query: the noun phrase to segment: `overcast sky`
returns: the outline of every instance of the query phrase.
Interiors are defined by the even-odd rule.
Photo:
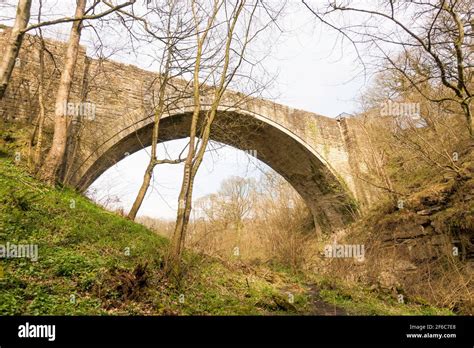
[[[348,47],[342,49],[340,45],[335,45],[335,33],[326,27],[318,24],[310,12],[299,2],[293,2],[279,25],[285,32],[276,31],[270,35],[274,38],[272,53],[264,62],[265,69],[276,78],[268,94],[275,102],[327,116],[334,117],[343,112],[352,113],[357,109],[357,97],[365,86],[365,82],[352,50]],[[148,159],[148,150],[143,150],[129,156],[108,170],[90,187],[89,195],[100,202],[115,202],[114,207],[122,206],[127,212],[139,188]],[[203,164],[196,178],[194,199],[216,191],[224,179],[230,176],[258,176],[261,170],[268,170],[265,165],[257,163],[242,152],[226,146],[205,156]],[[182,165],[162,165],[155,168],[153,189],[149,191],[138,215],[145,215],[170,219],[174,218],[183,169]],[[48,1],[46,14],[72,11],[73,2],[68,1]],[[142,57],[122,54],[112,58],[149,69]],[[49,28],[48,34],[63,38],[67,37],[68,26]],[[182,148],[184,139],[166,143],[168,150],[172,152]],[[81,43],[90,46],[86,33]],[[88,54],[93,54],[93,48],[88,46]],[[10,5],[17,2],[6,0]],[[8,13],[4,7],[2,15]]]

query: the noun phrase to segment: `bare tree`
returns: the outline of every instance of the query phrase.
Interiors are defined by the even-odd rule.
[[[186,235],[192,207],[192,195],[194,181],[210,139],[212,125],[225,92],[245,59],[247,45],[266,27],[265,23],[254,31],[253,21],[260,2],[248,2],[244,0],[228,3],[224,1],[214,0],[210,9],[205,10],[203,6],[194,1],[192,3],[192,11],[196,24],[196,40],[197,44],[195,68],[193,80],[194,96],[194,111],[192,117],[190,132],[190,140],[188,152],[184,167],[183,180],[178,200],[178,209],[175,230],[171,242],[171,247],[167,259],[166,273],[176,271],[179,275],[179,265],[185,245]],[[212,67],[210,76],[206,80],[216,81],[216,85],[210,90],[211,94],[206,96],[209,100],[209,108],[204,114],[198,135],[198,121],[202,111],[201,98],[208,88],[200,88],[200,81],[201,59],[203,55],[203,46],[208,48],[217,41],[216,52],[211,52],[215,57],[219,52],[223,55],[217,62],[217,66]],[[224,27],[224,39],[220,40],[214,33],[215,28]],[[201,30],[199,24],[203,12],[207,20],[205,28]],[[223,16],[222,23],[217,22]],[[195,141],[199,135],[199,142]],[[243,33],[238,33],[239,28]]]
[[[275,262],[296,269],[301,269],[315,251],[311,247],[317,236],[313,233],[312,216],[301,197],[295,191],[282,177],[270,170],[263,173],[258,182],[252,178],[232,177],[224,180],[217,192],[200,198],[195,202],[193,212],[199,211],[190,224],[189,236],[187,240],[187,246],[206,254],[223,258],[229,261],[235,260],[244,261],[266,261]]]
[[[222,6],[222,2],[215,0],[212,6],[205,28],[202,32],[199,26],[200,21],[197,16],[197,5],[195,1],[192,2],[192,12],[195,23],[196,39],[196,57],[193,76],[193,91],[194,109],[191,122],[189,146],[188,152],[184,166],[184,171],[181,189],[178,200],[178,209],[175,230],[172,237],[171,247],[167,262],[167,272],[171,272],[173,267],[177,267],[180,261],[185,241],[185,235],[189,218],[189,213],[191,209],[191,203],[189,197],[191,190],[191,180],[193,165],[198,120],[201,112],[201,94],[199,76],[200,78],[201,61],[203,54],[203,49],[206,39],[210,32],[213,26],[220,8]]]
[[[45,58],[46,44],[40,27],[38,30],[38,37],[39,45],[38,49],[39,53],[39,63],[38,86],[38,101],[39,111],[34,125],[34,129],[30,138],[29,148],[28,165],[30,168],[35,170],[40,160],[43,138],[43,129],[45,121],[45,104],[44,100],[45,96]],[[42,4],[42,0],[40,0],[40,8],[38,12],[38,18],[41,19]],[[36,146],[34,154],[31,153],[36,140]]]
[[[238,177],[231,177],[221,185],[221,191],[223,198],[223,202],[222,202],[224,213],[227,220],[231,222],[236,231],[240,240],[240,234],[243,227],[243,221],[249,214],[252,207],[252,193],[254,190],[254,183],[251,179],[247,179]]]
[[[63,162],[66,149],[71,118],[67,114],[67,105],[73,81],[76,64],[78,56],[80,39],[84,20],[99,18],[134,3],[133,1],[116,6],[95,16],[86,16],[86,12],[93,10],[99,1],[95,0],[91,7],[86,11],[87,0],[77,0],[75,14],[74,18],[82,18],[77,20],[67,19],[61,19],[42,23],[30,28],[70,21],[73,22],[71,29],[66,51],[63,68],[56,97],[55,104],[54,134],[51,146],[45,160],[38,173],[41,178],[49,184],[53,184],[56,182],[58,170]]]
[[[61,17],[53,20],[45,21],[39,21],[28,26],[30,16],[32,1],[30,0],[19,0],[16,12],[15,22],[11,32],[5,55],[4,56],[0,65],[0,100],[4,98],[8,85],[9,81],[15,65],[23,39],[25,33],[32,30],[47,26],[57,25],[57,24],[80,21],[88,19],[96,19],[104,17],[118,10],[130,5],[134,4],[136,0],[132,0],[115,6],[104,1],[109,8],[101,13],[89,15],[85,14],[93,9],[102,1],[98,0],[94,0],[92,6],[80,16],[68,17]]]
[[[14,25],[11,31],[8,44],[0,65],[0,100],[3,98],[15,64],[23,39],[25,31],[24,30],[27,26],[30,18],[31,0],[19,0],[17,7],[15,21]]]
[[[313,13],[318,20],[336,30],[343,40],[349,40],[356,48],[358,53],[361,48],[366,49],[372,63],[383,69],[392,69],[403,75],[410,86],[428,101],[443,104],[456,104],[464,116],[471,139],[474,138],[472,112],[473,45],[474,33],[472,23],[472,2],[468,0],[408,1],[400,1],[386,0],[373,3],[369,2],[359,3],[352,1],[339,2],[329,1],[324,5],[316,7],[303,0],[304,5]],[[446,92],[439,95],[439,88],[423,89],[426,84],[436,87],[442,87]],[[381,58],[383,63],[378,65]],[[394,50],[398,55],[394,57]]]
[[[78,55],[80,38],[82,29],[82,20],[74,21],[71,29],[65,57],[64,66],[61,76],[55,103],[55,111],[54,134],[51,147],[42,167],[41,168],[39,174],[42,179],[51,184],[55,183],[57,171],[63,160],[66,148],[68,133],[68,128],[71,121],[67,114],[66,105],[68,101],[73,80],[74,72]],[[85,14],[87,0],[77,0],[77,4],[75,12],[75,17],[81,17]]]
[[[129,219],[134,220],[148,190],[152,177],[154,168],[160,164],[176,164],[185,161],[180,158],[174,160],[157,158],[157,149],[159,137],[159,127],[160,121],[164,113],[172,104],[176,104],[181,97],[178,92],[172,91],[178,94],[174,97],[167,96],[167,88],[172,84],[172,80],[185,73],[187,69],[180,66],[177,73],[172,75],[173,66],[178,58],[179,42],[185,39],[192,33],[193,28],[190,28],[187,22],[179,12],[184,10],[178,6],[176,1],[172,0],[164,4],[169,10],[161,9],[159,12],[160,16],[166,18],[164,37],[166,37],[165,46],[161,60],[160,68],[160,72],[158,80],[159,86],[157,106],[154,111],[154,119],[152,137],[151,153],[149,162],[144,174],[142,184],[131,208],[128,214]],[[182,91],[180,92],[186,95],[187,91]],[[156,38],[156,32],[152,35]]]

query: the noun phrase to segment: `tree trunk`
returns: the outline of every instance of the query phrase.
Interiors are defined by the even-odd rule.
[[[203,125],[204,129],[200,137],[201,142],[197,151],[194,147],[195,143],[198,121],[201,111],[199,77],[203,45],[207,35],[216,17],[219,6],[216,1],[214,11],[204,32],[202,37],[197,36],[198,41],[193,81],[194,85],[194,107],[190,131],[190,139],[188,155],[186,159],[182,185],[179,197],[177,219],[165,270],[167,274],[172,272],[179,276],[181,259],[185,244],[185,241],[192,205],[193,186],[195,177],[202,161],[209,139],[212,124],[216,115],[219,104],[223,94],[227,86],[226,81],[230,58],[230,47],[233,37],[235,27],[245,1],[241,1],[236,6],[236,11],[231,21],[228,22],[229,27],[224,52],[224,63],[218,85],[214,93],[214,98],[211,107],[206,116]],[[233,77],[235,70],[229,78]]]
[[[12,72],[14,68],[16,59],[18,56],[24,35],[23,31],[26,27],[29,21],[30,16],[31,0],[19,0],[17,7],[15,22],[10,35],[9,41],[4,54],[0,67],[0,101],[4,97]]]
[[[173,272],[179,275],[179,266],[185,243],[185,238],[187,226],[189,219],[189,213],[191,210],[191,200],[188,199],[190,194],[190,189],[192,177],[191,178],[192,166],[192,156],[190,161],[186,161],[185,166],[182,186],[181,189],[178,200],[178,208],[175,228],[171,242],[171,246],[166,265],[166,273]],[[190,152],[195,152],[190,150]]]
[[[79,48],[82,26],[82,21],[74,21],[71,30],[65,60],[65,64],[61,76],[55,104],[55,118],[53,142],[48,154],[39,174],[41,178],[50,184],[55,184],[58,169],[64,158],[67,143],[68,131],[68,127],[70,123],[67,113],[66,105],[68,101],[74,74]],[[77,4],[75,13],[75,17],[82,17],[84,14],[87,0],[77,0]]]
[[[185,236],[186,216],[185,212],[189,204],[187,200],[190,181],[191,181],[192,167],[195,150],[195,141],[198,121],[201,109],[200,94],[199,72],[201,67],[202,49],[205,38],[209,30],[210,25],[208,25],[201,38],[198,37],[197,51],[193,77],[193,92],[194,108],[191,122],[189,148],[184,167],[183,178],[180,193],[178,199],[178,208],[176,222],[174,232],[171,241],[171,247],[167,256],[165,268],[165,273],[169,274],[170,272],[179,273],[179,266],[184,245]]]
[[[43,130],[45,119],[44,91],[44,77],[45,69],[44,58],[45,44],[44,39],[41,33],[41,28],[40,31],[41,48],[40,49],[40,81],[39,83],[38,94],[39,112],[37,124],[38,129],[37,136],[35,151],[33,159],[33,164],[36,171],[41,159],[41,152],[43,141]]]
[[[461,104],[464,112],[468,129],[469,134],[472,141],[474,138],[474,124],[471,111],[470,104],[466,102],[464,102]]]
[[[172,49],[169,40],[167,46],[167,56],[165,66],[165,71],[160,75],[161,77],[159,92],[159,97],[158,106],[154,114],[154,125],[152,135],[152,144],[150,160],[144,175],[143,181],[139,191],[130,211],[127,217],[133,221],[136,217],[138,211],[141,206],[150,183],[154,169],[158,162],[157,159],[157,150],[159,135],[159,129],[160,121],[164,111],[166,90],[168,84],[172,57]]]
[[[143,201],[146,193],[148,189],[151,179],[154,167],[155,167],[153,160],[151,158],[150,162],[147,167],[145,172],[142,184],[136,198],[128,215],[128,219],[134,220]]]

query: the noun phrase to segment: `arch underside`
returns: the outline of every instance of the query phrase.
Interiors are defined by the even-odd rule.
[[[329,169],[305,143],[293,134],[286,130],[252,116],[234,111],[219,112],[212,126],[211,139],[234,147],[243,150],[256,150],[257,158],[268,165],[287,180],[302,197],[313,214],[315,222],[320,230],[327,231],[343,226],[352,220],[353,216],[351,195],[344,186]],[[84,190],[104,172],[129,154],[133,153],[151,145],[152,122],[123,138],[102,154],[81,176],[77,186],[80,190]],[[159,141],[163,142],[188,137],[191,118],[190,112],[168,116],[160,121]]]

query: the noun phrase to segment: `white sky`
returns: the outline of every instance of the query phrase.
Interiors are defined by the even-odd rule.
[[[351,48],[347,46],[343,51],[339,44],[335,45],[335,33],[317,22],[309,11],[299,2],[293,2],[279,25],[284,29],[284,34],[275,33],[275,43],[271,55],[264,63],[266,70],[276,78],[272,88],[268,93],[275,102],[327,116],[334,117],[343,112],[352,113],[356,111],[357,97],[365,86],[364,78],[359,73],[360,67]],[[105,172],[90,188],[94,198],[103,203],[117,198],[121,201],[110,206],[122,206],[128,211],[139,188],[148,159],[147,151],[143,150],[129,156]],[[229,147],[225,147],[206,156],[196,179],[194,199],[216,191],[223,180],[230,176],[258,176],[261,169],[266,167],[261,163],[257,166],[253,158],[249,159],[244,153]],[[149,191],[138,215],[144,215],[171,219],[175,218],[175,212],[182,174],[182,165],[162,165],[155,168],[153,189]],[[51,11],[58,13],[61,8],[71,13],[72,1],[56,1],[47,2]],[[69,26],[50,28],[48,34],[65,37],[64,33],[68,31]],[[168,151],[172,152],[182,148],[185,139],[167,143]],[[138,65],[143,59],[134,59],[131,55],[111,58]],[[8,24],[2,17],[7,10],[2,10],[1,21]],[[87,45],[87,33],[81,43]],[[5,0],[8,3],[13,4],[17,1]],[[91,54],[92,48],[88,48],[88,54]]]

